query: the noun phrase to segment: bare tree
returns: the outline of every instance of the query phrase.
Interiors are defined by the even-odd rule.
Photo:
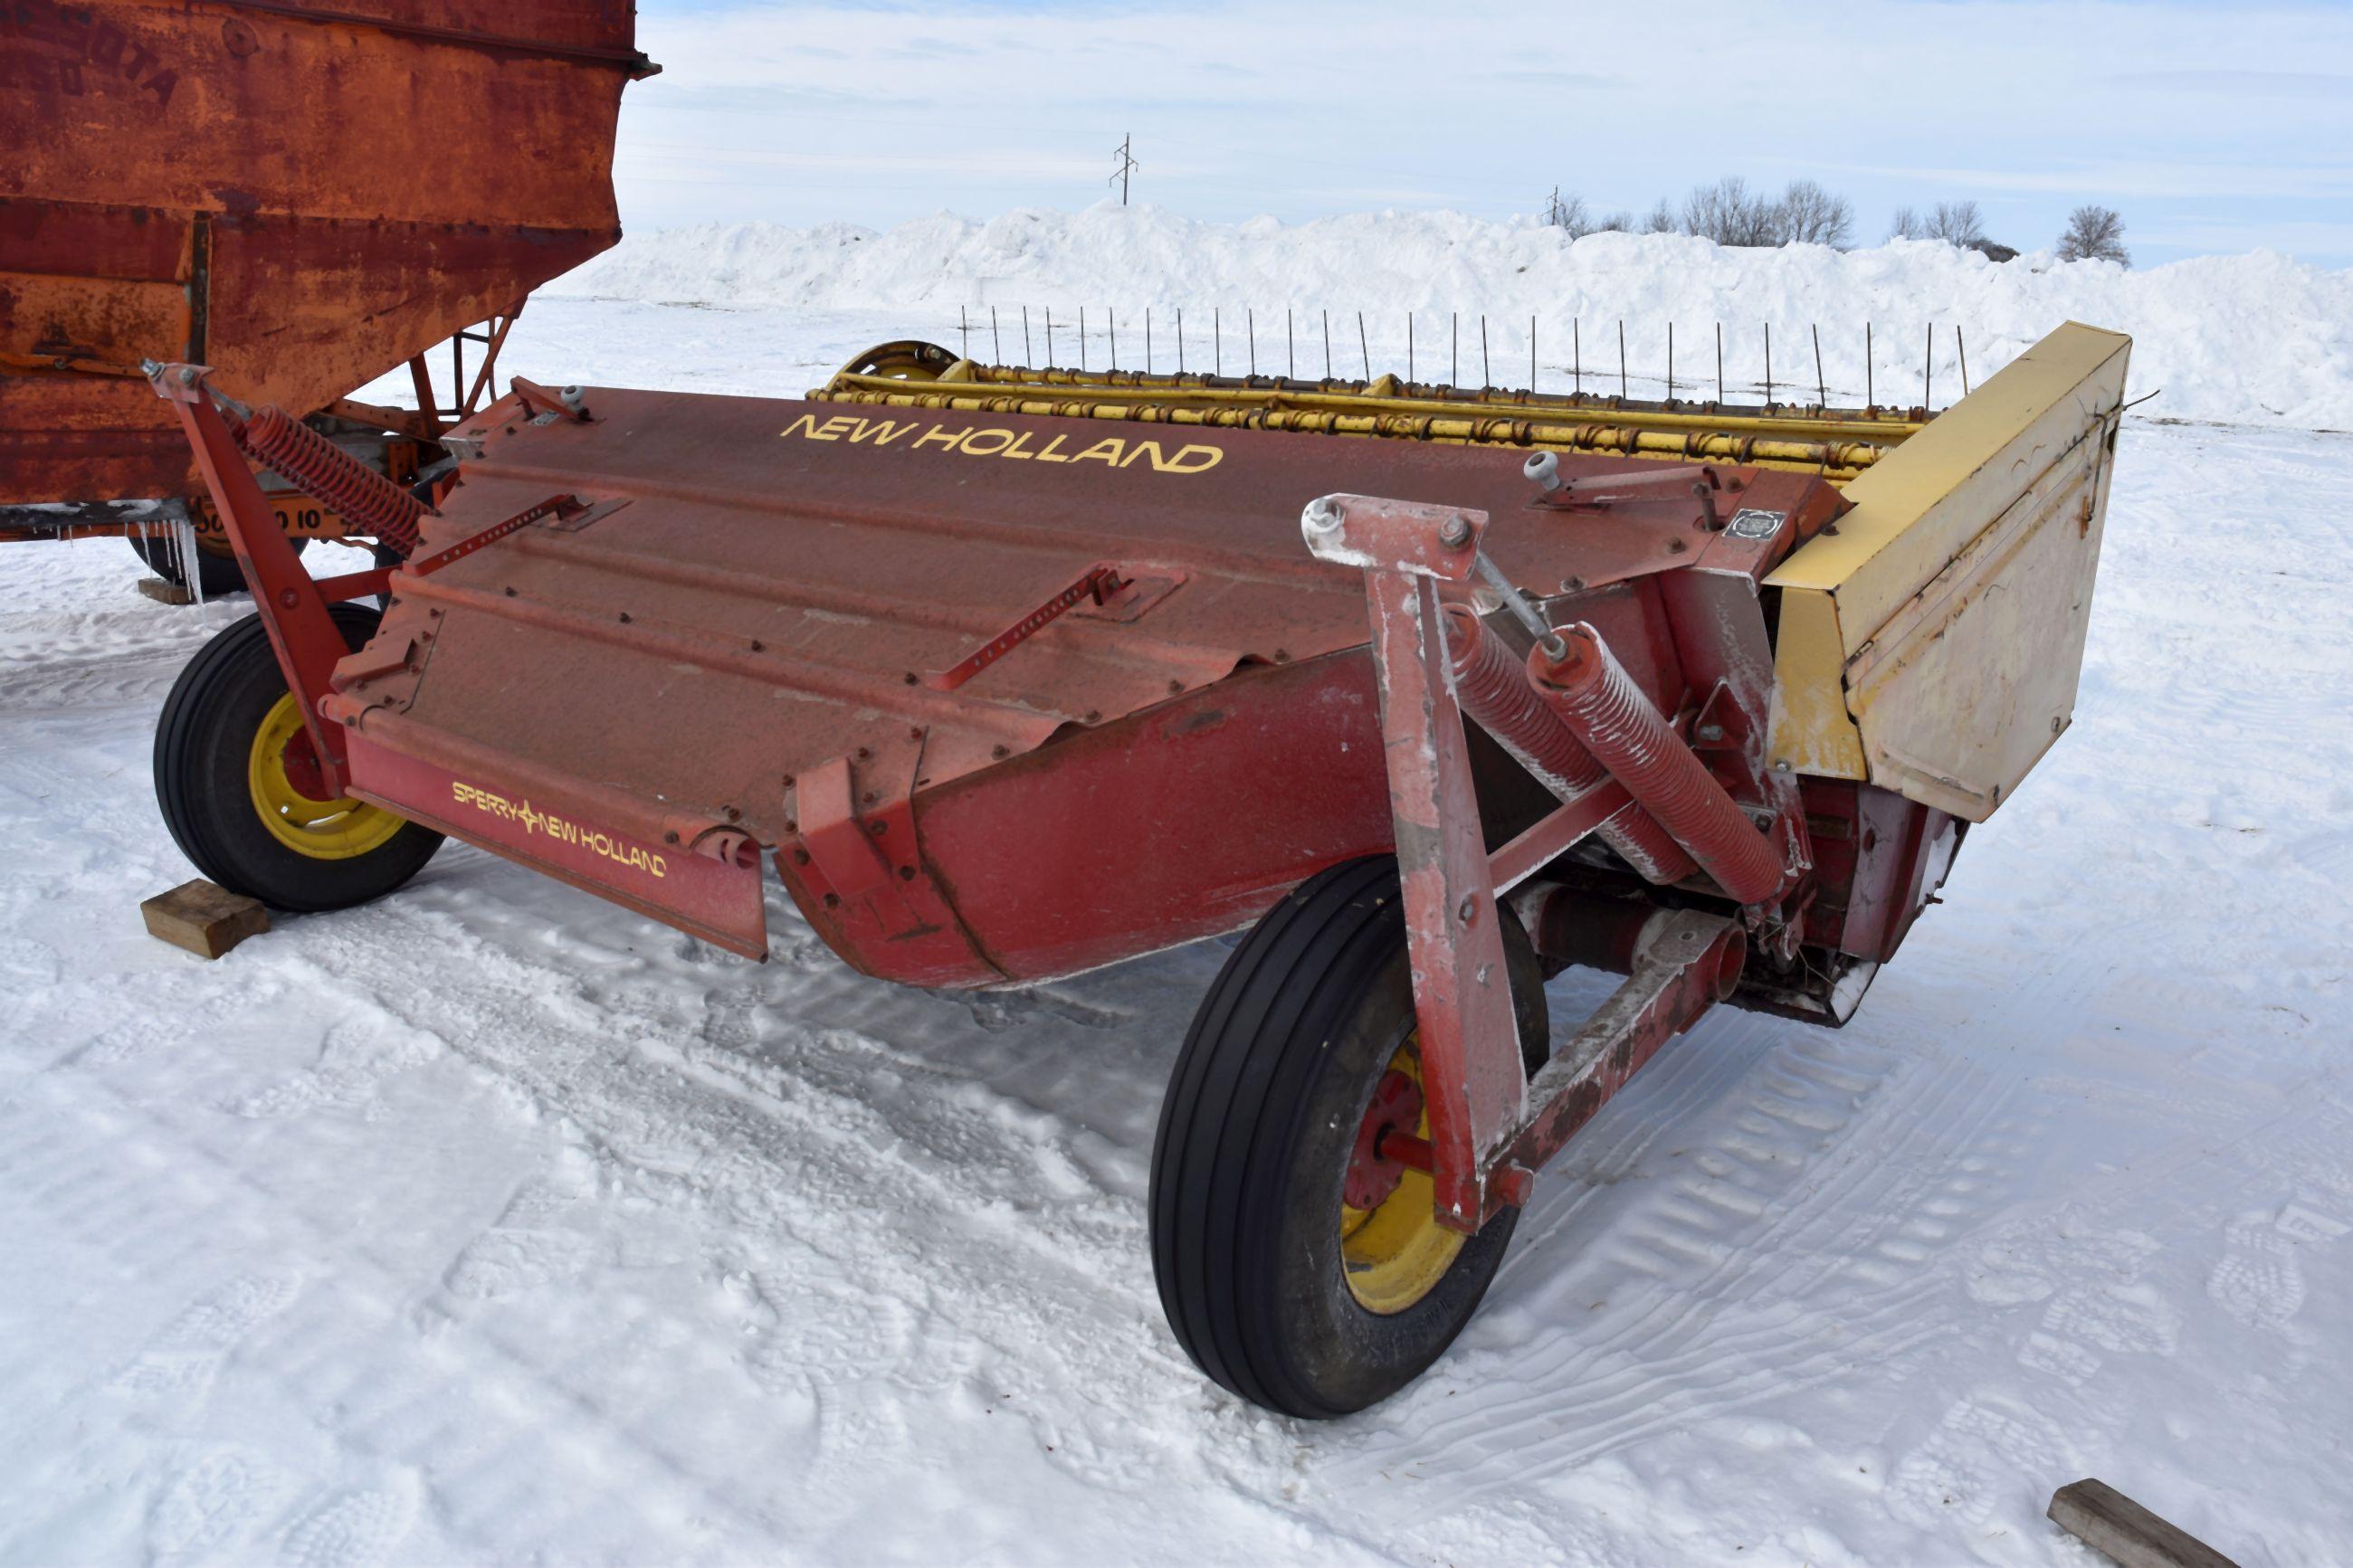
[[[2129,268],[2131,264],[2129,252],[2122,243],[2125,226],[2118,212],[2094,204],[2074,208],[2056,249],[2061,261],[2093,259],[2112,261]]]
[[[1928,231],[1913,207],[1904,206],[1895,210],[1889,227],[1888,238],[1915,240],[1928,237]]]
[[[1851,241],[1852,230],[1852,211],[1848,200],[1832,195],[1810,179],[1793,181],[1787,188],[1778,205],[1780,243],[1812,243],[1842,247]]]
[[[1642,232],[1655,234],[1678,232],[1680,227],[1671,204],[1662,197],[1655,205],[1643,223]]]
[[[1927,222],[1926,237],[1940,239],[1957,247],[1972,247],[1986,238],[1982,225],[1982,216],[1976,201],[1961,201],[1951,203],[1937,203]]]
[[[1556,185],[1547,199],[1544,218],[1547,226],[1566,229],[1573,239],[1590,230],[1586,206],[1581,197],[1574,194],[1565,196]]]
[[[1595,220],[1592,232],[1630,232],[1634,228],[1635,221],[1631,213],[1623,209],[1604,216]]]
[[[1736,175],[1694,190],[1683,205],[1682,226],[1685,232],[1730,247],[1764,247],[1781,244],[1781,224],[1778,205],[1769,199],[1750,194],[1744,179]]]

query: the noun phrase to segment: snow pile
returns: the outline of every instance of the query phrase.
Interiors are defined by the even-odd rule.
[[[1476,317],[1486,316],[1494,383],[1525,382],[1532,316],[1546,388],[1582,369],[1588,386],[1615,383],[1621,320],[1632,390],[1657,395],[1667,374],[1666,328],[1675,325],[1675,389],[1685,396],[1713,392],[1715,324],[1724,325],[1726,384],[1732,396],[1757,395],[1765,373],[1762,328],[1772,327],[1775,384],[1810,390],[1816,375],[1810,328],[1820,330],[1823,379],[1839,400],[1864,395],[1863,326],[1873,324],[1871,390],[1883,401],[1919,401],[1927,329],[1936,328],[1933,402],[1945,405],[1960,392],[1955,328],[1979,381],[2056,324],[2073,318],[2135,337],[2135,394],[2162,388],[2156,416],[2323,427],[2353,426],[2353,270],[2323,270],[2269,250],[2132,270],[2101,262],[2057,263],[2045,252],[2000,265],[1938,243],[1901,241],[1846,253],[1811,245],[1749,251],[1683,236],[1592,235],[1578,240],[1529,221],[1499,223],[1445,213],[1368,213],[1287,226],[1265,217],[1237,225],[1197,222],[1154,208],[1100,205],[1079,213],[1019,210],[980,223],[944,214],[879,232],[839,223],[798,229],[768,225],[702,226],[636,237],[550,287],[549,293],[645,301],[902,311],[907,333],[941,339],[955,330],[958,308],[973,313],[976,347],[992,304],[1007,334],[1019,306],[1056,314],[1060,361],[1071,361],[1068,329],[1085,306],[1098,353],[1105,309],[1117,312],[1123,364],[1138,362],[1144,310],[1154,311],[1157,365],[1173,365],[1173,313],[1181,307],[1194,364],[1217,353],[1229,370],[1243,364],[1252,330],[1261,370],[1323,370],[1324,310],[1331,312],[1335,373],[1359,373],[1358,310],[1377,369],[1403,368],[1407,311],[1412,311],[1419,374],[1446,374],[1451,312],[1462,312],[1461,378],[1480,380]],[[1293,312],[1293,348],[1284,349],[1284,310]],[[1215,309],[1223,342],[1208,343]]]

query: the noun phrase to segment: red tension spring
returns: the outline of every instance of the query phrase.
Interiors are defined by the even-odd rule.
[[[1760,832],[1625,672],[1590,626],[1582,624],[1557,632],[1566,650],[1556,661],[1539,646],[1529,654],[1527,675],[1552,711],[1725,891],[1743,904],[1764,902],[1780,889],[1786,873],[1771,839]]]
[[[1488,731],[1576,792],[1584,790],[1604,779],[1605,768],[1556,715],[1531,684],[1526,668],[1467,605],[1447,605],[1446,638],[1461,705]],[[1653,883],[1669,884],[1692,875],[1694,861],[1658,822],[1637,803],[1618,813],[1596,831],[1641,875]]]
[[[241,447],[250,456],[311,496],[340,511],[353,531],[374,535],[405,559],[418,543],[418,522],[427,509],[399,485],[358,462],[315,431],[273,405],[260,410],[240,427],[231,422]]]

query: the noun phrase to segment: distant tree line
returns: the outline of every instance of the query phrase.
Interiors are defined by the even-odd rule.
[[[1743,177],[1731,176],[1694,188],[1679,205],[1662,199],[1639,222],[1630,211],[1593,214],[1579,195],[1555,189],[1546,203],[1545,221],[1576,237],[1600,232],[1679,233],[1708,238],[1723,246],[1763,247],[1810,242],[1841,248],[1852,243],[1854,222],[1852,203],[1808,179],[1793,180],[1778,195],[1750,190]],[[1968,200],[1937,204],[1924,214],[1909,205],[1896,210],[1887,237],[1939,241],[1983,253],[1998,262],[2012,259],[2019,251],[1988,238],[1978,203]],[[2129,253],[2123,245],[2124,223],[2115,210],[2089,204],[2074,210],[2056,248],[2060,260],[2103,259],[2130,266]]]

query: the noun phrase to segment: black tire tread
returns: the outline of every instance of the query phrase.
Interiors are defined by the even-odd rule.
[[[1398,875],[1394,860],[1379,857],[1333,867],[1288,894],[1231,953],[1192,1024],[1158,1122],[1152,1169],[1150,1226],[1155,1278],[1167,1320],[1179,1342],[1211,1379],[1253,1404],[1307,1419],[1345,1415],[1291,1375],[1280,1352],[1275,1303],[1253,1284],[1246,1259],[1273,1256],[1285,1215],[1280,1205],[1243,1198],[1282,1189],[1303,1105],[1321,1064],[1320,1050],[1298,1047],[1303,1038],[1328,1046],[1385,966],[1397,959],[1403,932]]]
[[[248,808],[243,795],[233,804],[217,800],[194,764],[208,726],[217,721],[216,700],[224,685],[240,679],[256,661],[267,661],[275,672],[275,656],[259,614],[236,622],[208,641],[181,672],[160,713],[153,755],[159,813],[175,843],[206,879],[293,913],[345,908],[389,891],[420,869],[443,841],[440,834],[413,823],[378,849],[352,861],[310,863],[337,869],[311,872],[301,888],[241,861],[222,831],[221,811]],[[349,646],[356,649],[375,631],[378,612],[356,604],[331,605],[331,612]]]

